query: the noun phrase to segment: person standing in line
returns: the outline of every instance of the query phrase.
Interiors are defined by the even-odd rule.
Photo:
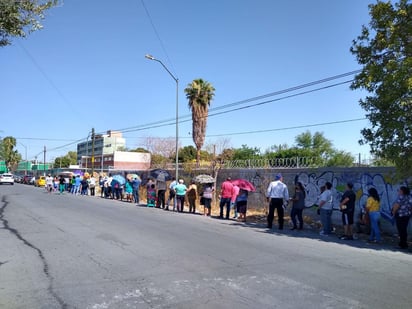
[[[167,187],[167,185],[164,177],[159,177],[156,179],[157,197],[157,203],[156,208],[160,208],[164,209],[165,207],[165,195]]]
[[[236,209],[237,207],[237,212],[239,215],[239,216],[238,220],[242,222],[246,222],[247,202],[248,198],[248,194],[249,192],[247,190],[239,189],[236,199],[235,204]]]
[[[233,193],[233,184],[231,183],[231,179],[229,176],[221,185],[221,189],[219,197],[220,197],[220,214],[219,218],[223,220],[223,211],[226,204],[226,214],[225,219],[228,220],[229,218],[230,212],[231,200]]]
[[[54,181],[50,174],[49,173],[46,177],[46,191],[50,194],[52,193],[53,189]]]
[[[239,194],[240,189],[239,188],[237,185],[233,185],[233,193],[231,199],[231,207],[234,211],[234,215],[233,217],[235,220],[238,216],[238,212],[236,203],[237,197]]]
[[[156,192],[155,183],[152,181],[148,181],[150,182],[146,185],[147,195],[147,207],[155,207],[156,205]]]
[[[188,199],[189,207],[189,213],[195,213],[196,207],[196,200],[198,196],[197,185],[196,185],[194,180],[192,180],[190,184],[186,193]]]
[[[348,182],[346,186],[346,190],[342,196],[340,203],[340,209],[342,213],[342,221],[344,228],[344,235],[339,238],[345,240],[353,240],[353,231],[354,215],[355,207],[356,195],[353,190],[353,183]]]
[[[81,194],[80,193],[81,180],[79,175],[76,175],[75,179],[74,180],[74,188],[72,194],[77,195]]]
[[[173,211],[177,210],[176,209],[175,191],[174,189],[177,184],[176,178],[174,177],[173,176],[172,181],[169,185],[169,194],[165,209],[167,212],[169,209],[170,201],[173,200]]]
[[[81,181],[81,186],[80,184],[81,190],[81,195],[88,195],[88,181],[86,177],[82,177],[84,178]]]
[[[96,182],[96,178],[92,175],[89,180],[90,195],[93,196],[95,196],[95,190]]]
[[[206,184],[203,191],[204,209],[204,216],[211,216],[211,204],[214,190],[213,183],[209,183],[207,184]]]
[[[283,177],[280,173],[275,176],[275,180],[270,183],[267,189],[266,196],[269,203],[269,213],[267,219],[267,227],[271,229],[273,223],[275,208],[278,216],[278,229],[283,231],[284,219],[284,211],[289,200],[289,195],[287,186],[283,182]]]
[[[322,229],[320,233],[321,236],[327,236],[331,233],[332,229],[331,223],[331,219],[333,208],[333,198],[331,190],[332,186],[331,182],[326,182],[325,185],[326,189],[322,192],[319,198],[319,205],[322,227]]]
[[[365,208],[366,210],[368,216],[369,214],[369,219],[371,228],[369,237],[368,242],[373,243],[379,243],[381,240],[380,232],[379,228],[380,210],[380,198],[376,189],[371,187],[368,191],[368,195],[369,195],[368,199],[367,199]]]
[[[139,200],[139,191],[141,182],[139,178],[137,177],[135,177],[132,182],[133,193],[133,197],[134,201],[137,205],[138,206],[140,201]]]
[[[66,181],[63,175],[62,174],[59,178],[59,193],[62,194],[63,194],[64,190],[65,192],[65,187]]]
[[[398,197],[393,206],[391,212],[395,219],[396,224],[400,240],[398,246],[402,249],[408,249],[408,244],[407,240],[408,236],[407,233],[409,220],[412,213],[412,198],[410,195],[410,189],[405,186],[401,186],[399,190]]]
[[[131,181],[128,179],[127,178],[125,185],[125,187],[126,201],[131,203],[133,200],[133,188],[132,181]]]
[[[176,185],[174,189],[176,194],[177,207],[177,211],[183,213],[184,209],[185,196],[187,191],[187,188],[185,184],[183,179],[179,179],[179,183]]]
[[[292,204],[291,214],[290,215],[293,223],[293,227],[290,229],[293,230],[297,229],[302,230],[303,228],[303,210],[305,207],[305,201],[306,195],[305,190],[301,182],[297,182],[296,186],[295,187],[295,192],[293,197],[291,198]],[[297,223],[296,216],[299,222],[299,227],[298,229]]]

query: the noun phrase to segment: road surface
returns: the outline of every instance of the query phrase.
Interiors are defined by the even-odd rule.
[[[175,213],[97,197],[47,194],[43,189],[17,183],[13,186],[0,186],[0,308],[88,308],[92,309],[111,308],[237,308],[412,308],[412,256],[410,251],[397,251],[388,246],[368,245],[360,241],[344,242],[334,237],[322,238],[314,231],[270,231],[261,225],[240,223],[195,215]]]

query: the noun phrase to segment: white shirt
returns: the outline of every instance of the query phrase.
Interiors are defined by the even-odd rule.
[[[47,176],[45,180],[46,180],[46,184],[49,185],[53,185],[53,178],[51,176]]]
[[[333,205],[332,204],[333,198],[331,190],[326,190],[320,195],[319,199],[319,203],[320,205],[322,200],[323,201],[326,203],[321,206],[321,209],[328,210],[332,210]]]
[[[269,198],[282,198],[285,200],[289,200],[289,195],[288,190],[286,185],[279,180],[278,180],[271,182],[268,187],[266,195]]]

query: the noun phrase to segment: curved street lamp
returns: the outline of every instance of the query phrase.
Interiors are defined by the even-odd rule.
[[[163,63],[163,62],[157,59],[153,56],[149,54],[146,54],[145,57],[147,59],[159,62],[174,80],[176,83],[176,143],[175,147],[176,155],[176,162],[175,173],[176,181],[178,181],[178,143],[179,139],[178,134],[178,93],[179,85],[178,87],[179,82],[178,78],[173,75],[170,71]]]

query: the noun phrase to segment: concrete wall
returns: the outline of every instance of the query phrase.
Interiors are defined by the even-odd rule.
[[[256,188],[256,192],[252,192],[249,196],[248,207],[250,209],[264,210],[267,205],[265,194],[267,187],[277,173],[282,173],[285,182],[288,186],[290,195],[294,193],[294,184],[298,181],[302,182],[306,189],[307,196],[306,201],[306,206],[309,207],[316,202],[322,185],[328,181],[333,184],[334,208],[338,209],[340,200],[342,195],[345,190],[346,183],[350,181],[354,184],[354,190],[357,196],[356,203],[356,209],[358,213],[361,206],[366,203],[367,195],[367,190],[371,187],[375,187],[379,193],[381,200],[381,211],[382,215],[381,226],[384,231],[390,233],[396,232],[396,229],[391,220],[390,211],[391,207],[397,196],[397,191],[401,185],[408,185],[407,181],[400,181],[395,179],[395,172],[394,168],[386,168],[382,167],[370,168],[365,168],[358,167],[354,168],[328,168],[310,169],[306,168],[300,169],[234,169],[220,170],[218,175],[217,184],[217,188],[229,175],[232,179],[243,178],[248,180],[254,184]],[[333,220],[333,224],[341,224],[341,213],[338,211],[334,211]],[[316,215],[316,210],[312,208],[306,210],[306,215],[312,212]]]

